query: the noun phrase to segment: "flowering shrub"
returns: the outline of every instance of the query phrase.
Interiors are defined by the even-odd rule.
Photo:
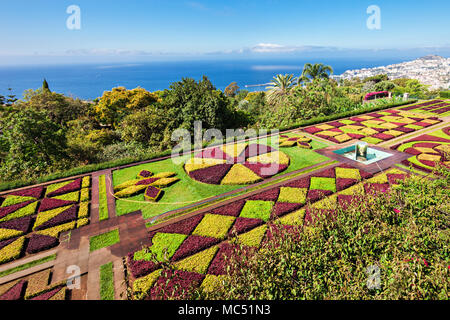
[[[49,192],[48,191],[51,186],[49,187],[47,187],[47,197],[52,197],[76,191],[81,189],[82,178],[79,178],[75,180],[53,191]]]
[[[240,234],[248,231],[264,223],[264,221],[260,219],[250,218],[237,217],[235,222],[233,226],[229,231],[229,235],[232,236],[236,234]]]
[[[154,261],[149,261],[144,259],[138,260],[137,261],[134,257],[137,252],[131,252],[133,253],[129,253],[127,257],[127,261],[128,267],[131,272],[133,276],[133,277],[138,278],[145,276],[151,273],[156,270],[159,266],[159,264]]]
[[[11,229],[6,229],[0,228],[0,241],[1,241],[13,238],[19,236],[23,234],[23,231]]]
[[[147,170],[142,170],[138,175],[138,177],[143,178],[148,178],[152,176],[153,174],[153,173]]]
[[[193,179],[204,183],[211,184],[220,184],[223,178],[228,172],[231,168],[233,164],[220,164],[222,165],[217,165],[203,169],[196,170],[189,173],[189,176]]]
[[[2,301],[8,300],[10,301],[15,300],[19,300],[23,297],[23,293],[26,283],[26,281],[22,280],[13,285],[9,290],[1,295],[0,296],[0,301],[4,300]]]
[[[135,280],[133,284],[133,298],[137,300],[141,300],[146,297],[149,294],[150,290],[157,280],[161,274],[161,270],[157,270],[152,273],[142,278]]]
[[[204,214],[200,214],[183,220],[158,229],[158,232],[165,233],[175,233],[189,235],[203,218]]]
[[[82,181],[81,188],[89,188],[91,184],[91,180],[90,176],[86,176],[82,178]]]
[[[1,217],[0,222],[8,221],[23,217],[29,216],[33,215],[36,211],[37,206],[39,202],[35,202],[29,203],[27,202],[23,204],[20,204],[8,207],[5,207],[3,212],[0,210],[1,213],[0,216]],[[14,209],[9,207],[11,207],[20,208],[9,212],[11,211],[7,209]],[[6,213],[11,212],[9,214]],[[7,214],[3,215],[5,213]]]
[[[156,202],[162,192],[162,190],[158,188],[152,186],[148,186],[145,192],[144,196],[146,201]]]
[[[76,203],[76,201],[70,201],[57,199],[49,198],[44,198],[41,202],[41,204],[39,208],[39,212],[47,211],[50,210],[66,206],[71,205]]]
[[[16,211],[25,207],[31,203],[32,203],[32,201],[28,201],[28,202],[16,204],[11,206],[5,207],[0,207],[0,219],[2,219],[8,215]]]
[[[150,299],[155,300],[181,299],[183,300],[188,298],[190,293],[192,289],[200,285],[203,280],[205,276],[194,272],[190,272],[179,270],[174,271],[170,270],[165,270],[157,280],[155,284],[151,290],[149,295]]]
[[[55,211],[48,215],[47,212],[41,212],[38,216],[36,220],[35,226],[32,228],[35,230],[41,230],[57,226],[77,219],[77,208],[74,206],[72,206],[55,215]]]
[[[40,186],[31,188],[25,190],[15,191],[9,194],[9,195],[13,195],[23,197],[31,197],[37,199],[39,199],[42,195],[44,187]]]

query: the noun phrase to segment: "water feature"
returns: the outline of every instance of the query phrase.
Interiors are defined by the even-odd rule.
[[[365,165],[369,165],[371,164],[390,157],[393,156],[392,154],[385,152],[369,147],[364,143],[357,143],[357,144],[333,151],[335,153],[349,159],[356,161]]]

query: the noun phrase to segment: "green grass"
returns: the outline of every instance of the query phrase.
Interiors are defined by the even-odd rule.
[[[100,177],[99,175],[99,220],[101,221],[105,220],[109,218],[106,189],[106,177],[105,175],[101,175]]]
[[[100,296],[101,300],[114,300],[115,291],[114,290],[114,282],[113,263],[111,262],[100,267]]]
[[[56,259],[56,254],[55,254],[43,258],[38,260],[33,261],[10,269],[0,272],[0,278],[3,277],[7,276],[14,273],[25,270],[30,268],[47,262],[52,261]]]
[[[164,193],[158,202],[154,203],[145,202],[144,193],[122,200],[116,200],[116,214],[119,216],[127,214],[135,211],[142,210],[143,218],[147,219],[160,214],[190,205],[198,201],[241,188],[243,186],[235,185],[212,185],[201,183],[190,178],[184,170],[183,165],[173,163],[172,159],[165,160],[136,166],[114,171],[113,176],[114,185],[116,186],[129,180],[135,179],[138,173],[142,170],[148,170],[155,173],[168,171],[175,172],[180,181],[169,187],[164,189]],[[280,150],[289,156],[291,160],[290,165],[286,170],[275,176],[277,176],[299,170],[329,160],[328,158],[313,151],[314,150],[323,148],[328,146],[327,144],[313,140],[311,143],[313,150],[308,150],[296,147],[288,148],[280,148]],[[183,156],[181,163],[183,163],[191,156]],[[270,145],[270,140],[268,140],[268,145]]]
[[[90,238],[90,252],[92,252],[106,247],[111,246],[119,242],[120,240],[118,228],[109,232],[94,236]]]

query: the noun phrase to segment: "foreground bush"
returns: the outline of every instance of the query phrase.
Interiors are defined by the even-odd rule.
[[[228,262],[228,276],[216,290],[199,292],[197,298],[218,299],[449,299],[450,274],[449,247],[449,172],[441,168],[442,177],[434,181],[419,177],[411,177],[388,193],[373,197],[364,196],[356,206],[336,210],[335,215],[321,216],[311,225],[296,229],[277,228],[278,232],[273,236],[271,241],[263,245],[260,251],[247,258],[242,247],[237,249],[236,259],[231,258]]]

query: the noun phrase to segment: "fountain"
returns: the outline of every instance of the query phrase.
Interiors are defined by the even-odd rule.
[[[344,148],[333,151],[334,153],[342,156],[351,160],[356,161],[365,165],[368,165],[393,156],[393,154],[389,153],[373,148],[369,147],[367,143],[363,142],[359,142],[354,145],[349,146]]]

